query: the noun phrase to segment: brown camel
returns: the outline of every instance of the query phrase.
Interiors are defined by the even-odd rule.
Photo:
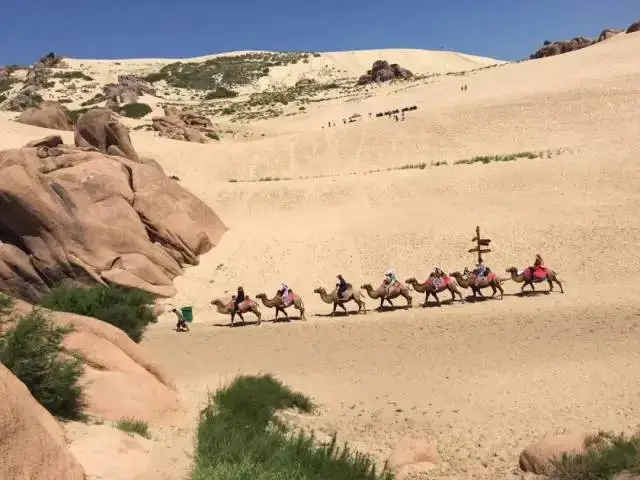
[[[507,280],[499,278],[495,273],[491,272],[485,277],[483,277],[479,280],[476,279],[476,275],[473,273],[469,273],[466,268],[464,275],[459,272],[454,272],[450,274],[456,280],[460,287],[465,289],[470,288],[472,289],[474,301],[478,296],[485,298],[481,290],[490,287],[493,291],[491,298],[493,298],[499,289],[501,295],[499,299],[503,299],[504,293],[501,283]]]
[[[304,303],[299,295],[295,293],[289,293],[293,301],[289,300],[291,303],[286,304],[281,296],[277,295],[270,299],[269,299],[265,293],[258,293],[255,298],[260,299],[265,307],[270,308],[275,308],[275,320],[277,320],[279,312],[282,312],[288,320],[289,317],[285,309],[292,306],[299,311],[302,320],[306,320]]]
[[[452,301],[455,301],[455,294],[459,295],[461,303],[465,303],[461,293],[458,289],[458,286],[456,280],[450,276],[447,276],[442,279],[443,280],[438,286],[434,285],[432,276],[423,283],[418,283],[417,279],[413,277],[407,279],[405,283],[412,286],[415,291],[419,293],[426,293],[423,306],[426,307],[429,296],[432,295],[436,300],[438,306],[442,305],[441,304],[437,294],[446,290],[450,292],[452,297]]]
[[[540,267],[536,268],[533,277],[531,275],[531,270],[528,268],[524,269],[522,274],[519,274],[516,267],[511,267],[505,270],[506,272],[511,274],[511,280],[517,283],[522,283],[521,292],[524,291],[525,286],[530,285],[532,290],[535,291],[534,283],[540,283],[544,281],[548,281],[550,293],[554,289],[553,282],[554,282],[560,287],[561,293],[564,293],[563,286],[556,272],[547,267]]]
[[[380,305],[378,309],[379,310],[383,309],[383,304],[385,300],[393,307],[392,299],[402,296],[406,299],[407,303],[406,308],[411,308],[412,304],[412,296],[410,295],[408,287],[400,282],[390,291],[386,285],[382,284],[376,289],[374,290],[371,284],[365,284],[360,287],[366,291],[370,298],[375,299],[380,299]]]
[[[239,304],[238,309],[236,310],[232,301],[225,305],[220,299],[211,300],[211,304],[216,306],[218,312],[222,314],[231,314],[231,324],[234,325],[234,319],[236,314],[239,316],[243,323],[246,323],[242,315],[244,313],[252,312],[257,316],[258,320],[257,324],[261,325],[261,314],[259,311],[257,303],[245,296],[245,300]]]
[[[358,306],[358,314],[362,311],[366,315],[366,306],[361,293],[353,289],[352,285],[348,283],[348,288],[343,294],[342,298],[339,298],[337,286],[329,293],[322,287],[315,288],[313,292],[319,294],[322,300],[326,303],[333,303],[333,310],[330,316],[334,316],[337,306],[340,306],[348,316],[348,312],[343,304],[353,300]]]

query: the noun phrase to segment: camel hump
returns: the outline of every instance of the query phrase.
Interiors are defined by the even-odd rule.
[[[544,266],[539,266],[535,267],[533,272],[534,278],[535,279],[541,280],[546,279],[546,278],[549,272],[550,274],[550,270],[548,267]],[[524,275],[528,278],[529,278],[531,274],[531,270],[527,267],[524,271]]]

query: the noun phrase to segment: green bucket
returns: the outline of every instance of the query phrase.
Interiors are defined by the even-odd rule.
[[[193,310],[191,306],[187,307],[181,307],[181,312],[187,322],[192,322],[193,320]]]

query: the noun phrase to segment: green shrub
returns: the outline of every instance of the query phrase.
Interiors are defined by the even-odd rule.
[[[208,138],[219,141],[220,139],[219,135],[215,132],[208,132],[205,134]]]
[[[152,108],[148,105],[143,103],[132,103],[120,107],[119,113],[124,116],[131,118],[139,119],[152,112]]]
[[[72,329],[56,326],[41,310],[34,309],[32,312],[17,319],[12,327],[0,339],[0,360],[28,389],[36,400],[54,416],[64,419],[74,420],[82,418],[82,410],[84,406],[83,393],[79,380],[83,372],[83,363],[76,357],[64,357],[62,342],[65,336]]]
[[[51,293],[41,298],[41,305],[52,310],[69,312],[96,318],[111,324],[122,330],[135,342],[140,342],[143,336],[144,331],[148,325],[158,321],[150,305],[154,302],[151,294],[141,290],[116,286],[105,286],[100,285],[86,288],[78,288],[63,286],[53,289]]]
[[[5,79],[0,79],[0,93],[2,93],[8,91],[14,84],[18,82],[18,80],[13,78],[3,78]]]
[[[206,100],[210,100],[226,98],[233,98],[238,96],[237,92],[222,86],[218,86],[216,89],[207,93],[204,98]]]
[[[80,79],[88,81],[93,81],[93,78],[79,71],[63,71],[61,72],[57,72],[52,75],[53,77],[67,80],[76,79]]]
[[[147,423],[143,421],[127,418],[123,418],[117,422],[116,427],[122,431],[130,434],[135,433],[145,438],[149,439],[151,437]]]
[[[551,470],[548,477],[553,480],[612,480],[617,473],[626,472],[640,474],[640,432],[629,438],[622,434],[615,434],[608,432],[599,432],[598,434],[587,438],[584,445],[586,451],[582,454],[564,454],[559,458],[551,461]]]
[[[98,93],[86,101],[85,101],[80,104],[83,107],[95,105],[102,102],[107,100],[107,98],[104,94],[100,93]]]
[[[78,120],[81,115],[86,112],[92,109],[90,108],[80,108],[82,109],[71,110],[67,110],[67,115],[70,120],[75,124]]]
[[[10,315],[13,310],[14,302],[13,298],[6,295],[0,292],[0,323],[9,315]]]
[[[8,97],[4,94],[0,94],[0,103],[4,102],[7,98]]]
[[[386,470],[378,475],[372,461],[368,456],[351,452],[347,447],[339,448],[335,436],[328,445],[316,446],[314,437],[300,432],[291,432],[284,422],[276,420],[276,411],[287,408],[296,408],[303,412],[311,412],[315,408],[310,399],[300,393],[294,392],[269,375],[239,377],[227,387],[219,390],[209,398],[209,402],[201,412],[198,426],[195,465],[191,476],[191,480],[284,480],[390,480],[394,477]]]
[[[149,74],[142,78],[146,81],[152,83],[162,80],[166,77],[165,76],[164,74],[158,72],[154,72]]]

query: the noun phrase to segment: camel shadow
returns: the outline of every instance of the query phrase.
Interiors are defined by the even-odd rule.
[[[498,292],[495,297],[487,296],[483,296],[485,297],[478,296],[474,297],[473,295],[469,295],[465,297],[465,302],[474,303],[475,303],[494,300],[500,300],[500,296]],[[506,292],[504,295],[507,296]]]
[[[434,299],[433,301],[429,300],[425,306],[423,302],[422,302],[415,304],[421,308],[438,308],[447,305],[454,305],[457,301],[459,304],[459,299],[449,299],[447,300],[441,300],[439,305]]]
[[[396,305],[392,306],[384,305],[382,307],[378,306],[371,310],[381,313],[384,312],[392,312],[398,310],[409,310],[415,306],[415,305],[408,306],[406,305]]]
[[[523,291],[511,294],[511,296],[522,298],[530,297],[534,297],[542,295],[548,295],[552,293],[554,293],[554,291],[544,290],[538,290],[534,291],[528,290],[524,290],[526,291]]]
[[[358,315],[358,311],[357,309],[355,310],[349,310],[347,314],[343,311],[339,311],[337,309],[334,315],[333,314],[334,319],[336,317],[346,317],[354,315]],[[324,314],[318,313],[314,313],[313,316],[316,317],[326,318],[330,318],[332,317],[331,313]]]
[[[244,321],[246,322],[238,321],[234,322],[233,324],[229,323],[214,323],[213,326],[216,327],[236,328],[250,326],[259,324],[257,320],[253,320],[251,321]]]

